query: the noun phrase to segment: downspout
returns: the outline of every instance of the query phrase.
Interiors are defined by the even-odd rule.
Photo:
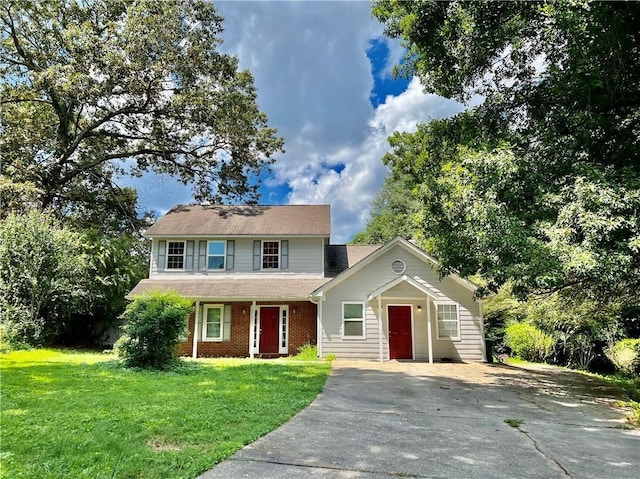
[[[196,301],[194,320],[193,342],[192,351],[192,358],[197,358],[198,346],[198,326],[200,319],[200,300]]]
[[[323,340],[322,323],[322,310],[323,298],[315,299],[311,295],[308,300],[317,306],[317,332],[316,334],[317,338],[316,343],[318,358],[323,359]]]
[[[428,351],[429,363],[433,365],[433,342],[432,335],[431,314],[431,310],[430,299],[427,295],[427,323],[428,343],[429,347]]]
[[[383,336],[382,313],[382,304],[381,295],[378,295],[377,300],[378,298],[378,308],[379,330],[379,362],[383,362],[383,345],[382,340]]]

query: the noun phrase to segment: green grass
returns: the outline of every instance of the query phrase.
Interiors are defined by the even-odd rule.
[[[49,350],[33,350],[1,354],[1,409],[0,476],[8,478],[166,478],[193,478],[247,444],[279,426],[312,401],[324,386],[330,367],[327,362],[298,363],[272,362],[238,359],[185,361],[183,367],[173,372],[136,371],[121,368],[110,355]]]
[[[630,408],[631,412],[627,419],[628,423],[636,428],[640,428],[640,377],[632,377],[617,375],[605,375],[589,373],[583,373],[595,376],[612,384],[623,391],[629,397],[629,401],[619,401],[618,406]]]
[[[524,423],[524,420],[520,419],[513,418],[509,418],[504,420],[505,423],[514,428],[517,428]]]

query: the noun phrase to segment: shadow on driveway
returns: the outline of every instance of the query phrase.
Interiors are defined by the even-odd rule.
[[[502,365],[470,364],[434,364],[411,362],[335,362],[324,390],[311,405],[283,426],[244,448],[199,478],[292,478],[315,477],[360,478],[416,477],[439,478],[635,478],[640,477],[640,431],[619,429],[624,423],[624,411],[614,406],[615,400],[624,398],[603,382],[569,371],[553,368],[526,369]],[[507,425],[507,419],[517,420],[518,427]]]

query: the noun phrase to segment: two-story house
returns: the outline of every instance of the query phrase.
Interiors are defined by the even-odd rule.
[[[318,344],[319,355],[335,354],[337,358],[368,359],[420,359],[483,360],[485,356],[480,303],[474,299],[475,286],[453,274],[441,279],[433,268],[435,261],[414,245],[399,237],[385,246],[330,245],[330,207],[325,205],[255,206],[227,206],[181,205],[172,209],[144,233],[152,241],[149,278],[141,281],[129,295],[134,296],[150,290],[172,290],[193,299],[195,308],[189,322],[189,336],[181,346],[181,354],[195,356],[213,356],[266,357],[293,354],[305,343]]]

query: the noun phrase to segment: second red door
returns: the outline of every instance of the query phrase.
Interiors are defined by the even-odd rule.
[[[412,342],[411,311],[411,306],[388,306],[389,333],[389,339],[390,359],[413,359]]]

